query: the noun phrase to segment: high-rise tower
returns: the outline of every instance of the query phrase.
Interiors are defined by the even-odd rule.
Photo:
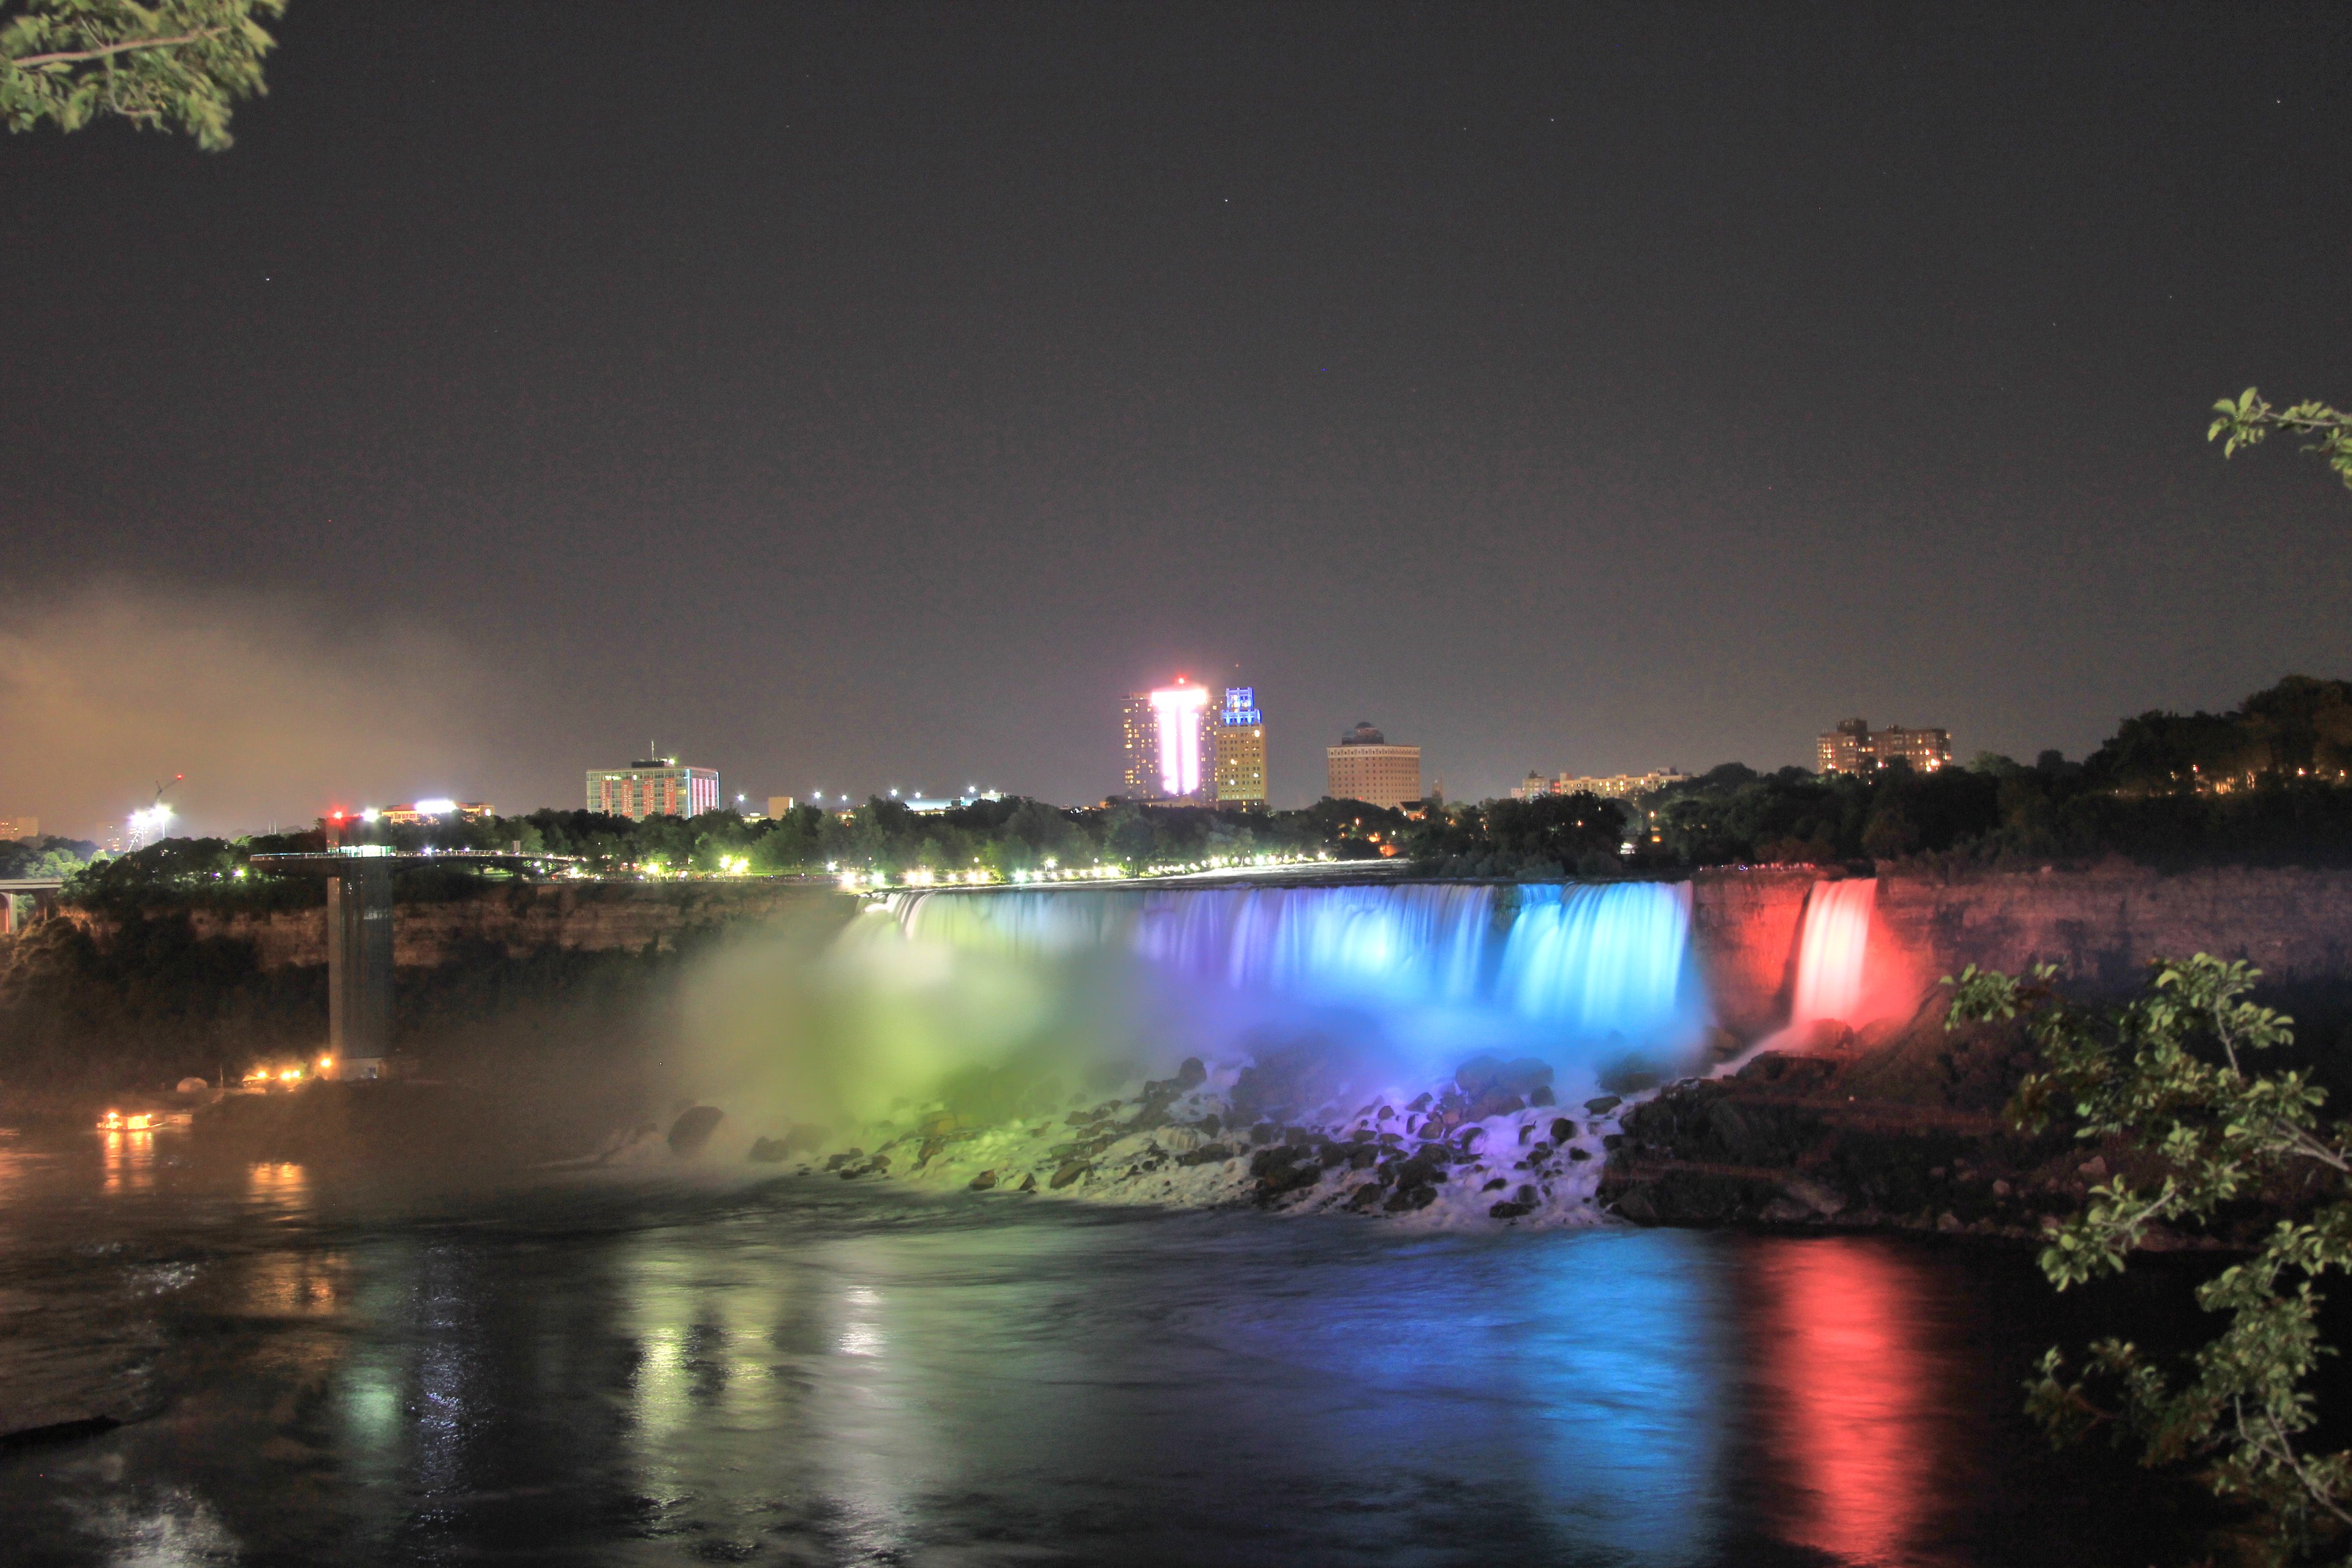
[[[1213,728],[1214,805],[1260,811],[1268,808],[1265,731],[1263,712],[1256,705],[1254,687],[1224,689],[1223,706],[1216,710]]]
[[[1122,701],[1122,792],[1132,800],[1186,805],[1212,804],[1215,797],[1212,768],[1214,752],[1213,719],[1208,690],[1180,677],[1172,686],[1129,695]]]

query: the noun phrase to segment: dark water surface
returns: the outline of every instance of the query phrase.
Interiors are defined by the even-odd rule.
[[[1760,1237],[1672,1232],[1416,1235],[1378,1221],[1102,1212],[1012,1195],[932,1200],[817,1178],[726,1188],[640,1175],[415,1195],[280,1164],[202,1170],[168,1134],[0,1149],[0,1426],[105,1409],[140,1418],[101,1436],[0,1451],[0,1561],[63,1563],[1014,1563],[2141,1564],[2178,1558],[2196,1497],[2103,1452],[2053,1458],[2018,1415],[2019,1382],[2043,1344],[2100,1327],[2050,1294],[2023,1256],[1875,1237]]]

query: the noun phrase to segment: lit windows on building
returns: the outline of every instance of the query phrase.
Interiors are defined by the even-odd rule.
[[[1948,731],[1940,728],[1907,729],[1898,725],[1874,731],[1865,718],[1855,718],[1840,722],[1834,730],[1817,737],[1817,772],[1864,774],[1900,759],[1919,773],[1932,772],[1951,763],[1952,751]]]
[[[638,759],[626,768],[586,771],[586,810],[637,819],[657,816],[692,816],[719,808],[719,777],[716,769],[680,764],[676,758]]]
[[[494,805],[486,802],[466,803],[443,798],[425,800],[377,808],[373,819],[394,825],[419,826],[447,818],[467,822],[481,821],[496,815]]]
[[[1254,688],[1226,688],[1223,705],[1217,710],[1213,731],[1214,802],[1219,806],[1255,810],[1267,809],[1266,742],[1263,711],[1256,706]]]
[[[1327,794],[1333,799],[1353,800],[1385,808],[1401,809],[1424,798],[1421,782],[1421,747],[1388,744],[1382,732],[1367,722],[1360,722],[1353,731],[1342,733],[1339,744],[1327,748]]]
[[[1132,800],[1192,805],[1211,804],[1215,784],[1210,772],[1215,743],[1209,690],[1180,678],[1172,686],[1125,697],[1122,707],[1122,784],[1124,795]]]
[[[1600,775],[1559,774],[1549,778],[1533,770],[1511,791],[1514,799],[1530,800],[1549,795],[1566,795],[1582,793],[1607,798],[1625,799],[1650,794],[1675,784],[1689,782],[1690,776],[1672,768],[1636,774]]]

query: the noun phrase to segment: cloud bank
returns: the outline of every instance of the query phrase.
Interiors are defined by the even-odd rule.
[[[479,776],[490,715],[501,706],[497,682],[451,638],[416,625],[340,616],[288,595],[173,590],[120,583],[96,585],[16,613],[0,629],[0,815],[37,815],[44,832],[89,837],[151,800],[158,781],[184,773],[169,796],[184,832],[222,835],[310,821],[332,805],[380,804],[447,793]]]

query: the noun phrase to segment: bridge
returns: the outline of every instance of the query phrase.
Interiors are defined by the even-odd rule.
[[[395,869],[450,866],[472,868],[544,871],[574,862],[576,857],[474,850],[397,854],[372,845],[322,851],[254,855],[248,863],[255,868],[279,875],[318,876],[325,879],[330,1022],[328,1052],[340,1076],[375,1077],[386,1072],[392,1047],[394,974],[393,874]]]
[[[18,896],[30,897],[37,911],[44,912],[54,901],[53,896],[62,886],[62,877],[44,878],[0,879],[0,935],[13,934],[16,929],[16,905]]]

